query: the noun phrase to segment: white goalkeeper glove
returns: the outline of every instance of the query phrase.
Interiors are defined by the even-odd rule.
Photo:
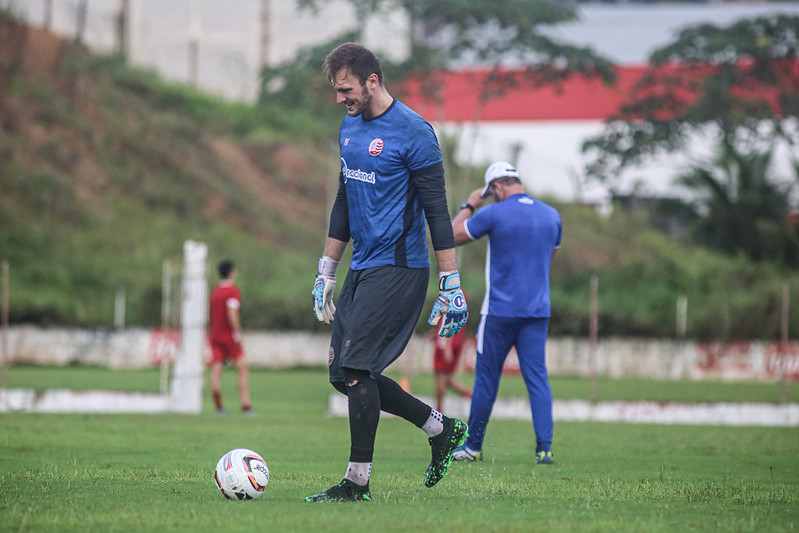
[[[327,256],[323,256],[318,263],[318,273],[312,291],[314,312],[318,321],[328,324],[333,320],[336,309],[333,299],[336,283],[336,270],[339,262]]]
[[[460,287],[460,277],[457,271],[439,273],[439,294],[434,303],[428,322],[431,325],[436,326],[444,316],[444,319],[438,334],[442,337],[452,337],[465,325],[468,317],[468,308],[463,292]]]

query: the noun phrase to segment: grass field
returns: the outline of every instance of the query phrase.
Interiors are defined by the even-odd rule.
[[[400,419],[388,418],[380,422],[371,488],[375,500],[370,504],[306,504],[302,499],[341,480],[346,465],[349,440],[346,419],[325,417],[329,388],[324,371],[253,371],[252,381],[257,417],[215,415],[208,404],[201,415],[102,415],[0,414],[0,531],[385,531],[529,532],[534,531],[796,531],[799,527],[799,428],[671,426],[556,422],[554,466],[533,466],[531,423],[524,421],[491,421],[485,445],[486,461],[481,464],[453,464],[447,477],[431,490],[421,484],[430,453],[424,433]],[[775,401],[780,397],[778,384],[679,384],[659,382],[599,381],[600,399],[667,399],[689,401]],[[158,373],[153,371],[127,372],[77,368],[43,369],[21,367],[9,373],[9,387],[158,390]],[[226,501],[216,490],[211,476],[218,457],[233,447],[250,447],[265,456],[271,471],[271,482],[262,498],[249,502]],[[588,381],[572,378],[552,378],[557,397],[587,397]],[[236,405],[233,371],[225,374],[225,394],[229,408]],[[430,394],[433,390],[428,376],[414,378],[415,393]],[[518,382],[510,376],[503,386],[502,395],[515,395]]]
[[[756,382],[737,383],[705,381],[698,382],[684,381],[660,381],[633,379],[601,379],[597,380],[597,400],[602,401],[644,400],[648,401],[777,403],[781,401],[782,387],[780,383]],[[159,368],[132,370],[110,370],[105,368],[80,366],[50,367],[20,365],[12,367],[8,379],[8,387],[13,388],[30,388],[40,390],[58,388],[158,392],[160,380]],[[550,380],[555,398],[588,400],[590,388],[588,380],[582,377],[552,376]],[[502,379],[499,394],[506,397],[526,397],[527,393],[520,375],[505,375]],[[326,370],[304,369],[300,373],[309,376],[309,386],[320,393],[320,402],[334,389],[318,385],[327,381]],[[432,373],[412,376],[413,393],[432,396],[434,388]],[[255,368],[251,370],[253,376],[254,396],[257,402],[260,393],[257,386],[262,380],[271,381],[276,373],[269,370]],[[786,399],[790,403],[799,403],[799,384],[788,382]],[[457,376],[463,383],[471,385],[474,378],[473,372]],[[223,377],[233,387],[233,370],[228,370]],[[230,394],[235,395],[235,389],[231,389]],[[277,372],[281,377],[286,372]]]

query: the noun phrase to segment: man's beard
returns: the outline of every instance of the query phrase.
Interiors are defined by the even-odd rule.
[[[373,99],[373,95],[370,93],[365,93],[361,101],[357,104],[355,116],[362,115],[366,112],[370,110]]]

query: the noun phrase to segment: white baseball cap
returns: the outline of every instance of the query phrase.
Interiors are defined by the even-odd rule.
[[[513,165],[505,161],[497,161],[489,166],[485,173],[485,185],[481,193],[481,197],[487,197],[489,186],[495,180],[504,177],[512,177],[519,178],[519,173]]]

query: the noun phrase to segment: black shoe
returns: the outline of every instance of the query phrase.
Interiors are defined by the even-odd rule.
[[[432,487],[438,483],[447,473],[448,468],[452,461],[453,457],[453,453],[456,448],[464,443],[468,434],[468,426],[462,421],[444,416],[444,429],[441,434],[428,439],[431,447],[432,459],[430,464],[427,469],[424,480],[425,487]]]
[[[321,493],[304,498],[306,502],[322,502],[326,501],[335,502],[350,502],[371,501],[372,499],[368,484],[365,486],[361,486],[349,480],[343,479],[340,483]]]

